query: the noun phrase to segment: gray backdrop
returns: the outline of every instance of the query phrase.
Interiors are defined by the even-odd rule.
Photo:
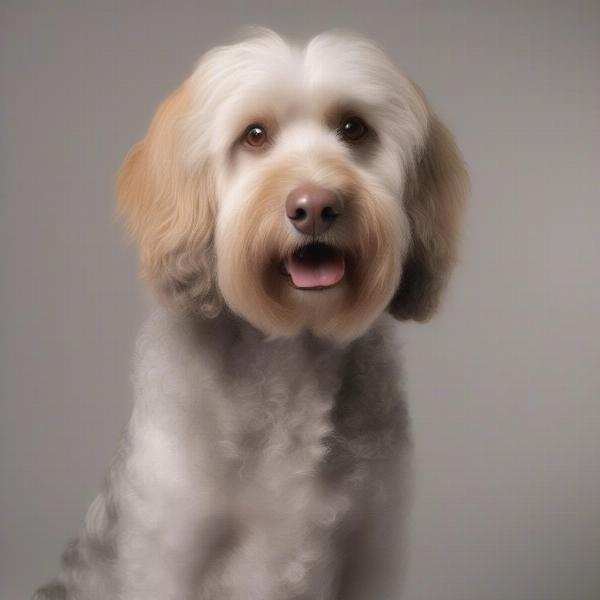
[[[54,573],[65,539],[73,534],[96,491],[130,409],[129,368],[134,337],[145,311],[136,279],[135,256],[112,219],[114,175],[128,147],[141,136],[157,103],[186,76],[201,52],[230,38],[242,24],[264,24],[286,34],[309,35],[331,27],[351,28],[379,40],[410,76],[417,80],[457,136],[472,174],[472,199],[465,229],[463,256],[440,316],[428,325],[401,325],[416,450],[417,491],[411,518],[410,554],[404,600],[597,600],[600,596],[600,282],[599,235],[600,221],[600,3],[312,1],[167,2],[3,2],[0,11],[1,160],[0,187],[1,348],[0,481],[0,599],[21,599]]]

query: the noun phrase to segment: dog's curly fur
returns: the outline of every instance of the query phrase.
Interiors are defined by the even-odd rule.
[[[454,259],[458,226],[468,184],[462,160],[449,132],[432,112],[423,95],[373,43],[339,32],[319,35],[301,48],[263,29],[244,42],[213,49],[202,58],[193,75],[160,106],[145,138],[131,149],[118,178],[119,210],[140,247],[142,274],[164,302],[147,323],[137,344],[134,412],[102,492],[91,505],[78,538],[67,548],[58,580],[36,592],[35,599],[120,600],[340,600],[388,598],[398,566],[397,527],[407,440],[407,422],[390,335],[391,318],[425,320],[435,311]],[[344,256],[345,271],[339,284],[308,290],[290,283],[290,273],[281,267],[308,242],[286,216],[285,201],[291,191],[309,182],[344,199],[344,212],[326,232],[310,237]],[[358,141],[345,138],[339,126],[349,116],[360,119],[365,128]],[[248,128],[260,123],[261,145],[248,144]]]

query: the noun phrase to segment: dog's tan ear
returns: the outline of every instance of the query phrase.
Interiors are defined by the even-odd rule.
[[[399,319],[428,320],[435,311],[456,257],[456,250],[460,222],[469,187],[467,175],[463,160],[451,134],[436,116],[431,113],[424,147],[408,174],[405,190],[404,202],[411,228],[411,246],[404,264],[400,285],[389,307],[391,314]]]
[[[220,302],[214,280],[213,228],[214,224],[214,204],[209,164],[193,167],[186,161],[184,129],[191,96],[184,84],[167,98],[159,108],[145,137],[130,150],[120,170],[117,181],[118,213],[125,221],[129,231],[138,242],[142,275],[163,297],[175,302],[179,307],[209,316],[218,313]]]

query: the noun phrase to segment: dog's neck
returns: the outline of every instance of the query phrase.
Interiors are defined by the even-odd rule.
[[[272,338],[227,310],[212,319],[202,319],[160,307],[148,321],[138,343],[137,379],[141,378],[140,388],[149,389],[148,372],[152,373],[157,385],[174,389],[182,398],[204,388],[239,407],[239,398],[257,408],[261,402],[269,402],[278,397],[289,404],[308,394],[331,402],[342,385],[366,368],[387,371],[394,366],[384,364],[381,357],[386,355],[382,348],[387,336],[383,335],[389,323],[378,323],[363,336],[344,346],[331,341],[318,338],[308,332],[287,338]],[[145,395],[167,408],[170,401],[162,400],[153,394]]]
[[[364,344],[374,344],[379,337],[368,336],[343,347],[306,333],[290,338],[272,339],[231,313],[223,313],[213,319],[200,319],[161,307],[150,317],[138,341],[135,381],[137,395],[131,427],[132,439],[148,430],[156,430],[183,447],[194,446],[202,440],[212,448],[223,445],[230,449],[233,458],[270,456],[271,446],[264,448],[264,440],[270,440],[276,446],[281,435],[287,440],[302,440],[300,447],[313,447],[316,455],[309,460],[313,468],[325,450],[321,440],[333,429],[332,414],[342,419],[357,395],[353,391],[358,384],[353,375],[370,366],[375,354]],[[336,402],[342,387],[347,406],[337,415]]]
[[[295,335],[287,336],[272,336],[262,331],[227,308],[225,308],[214,319],[208,319],[197,317],[193,318],[199,327],[218,332],[229,331],[232,336],[230,344],[249,342],[255,344],[272,344],[284,343],[291,346],[311,346],[316,351],[336,354],[342,352],[350,344],[341,344],[337,341],[316,336],[307,329]]]
[[[344,346],[334,341],[317,337],[308,331],[289,337],[272,337],[259,330],[245,320],[227,310],[214,319],[193,319],[194,325],[203,345],[207,342],[206,336],[210,337],[211,343],[217,345],[223,369],[227,371],[231,380],[242,378],[246,375],[251,378],[262,372],[269,380],[280,375],[281,381],[293,385],[300,382],[304,379],[315,378],[323,385],[327,387],[339,385],[333,380],[340,378],[345,357],[353,346],[360,344],[360,340]]]

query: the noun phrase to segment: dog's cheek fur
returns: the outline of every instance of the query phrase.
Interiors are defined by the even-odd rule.
[[[215,281],[213,234],[215,205],[210,165],[208,160],[193,169],[182,160],[184,153],[184,124],[190,101],[190,94],[185,83],[167,98],[158,110],[145,137],[130,150],[119,173],[117,183],[118,213],[125,221],[129,231],[138,242],[142,277],[156,289],[160,296],[187,312],[195,312],[208,317],[217,315],[222,305]]]
[[[403,202],[411,226],[411,244],[408,255],[404,263],[401,283],[389,307],[390,313],[398,319],[424,321],[431,317],[436,310],[456,257],[460,221],[468,193],[469,184],[466,169],[461,155],[450,132],[434,114],[430,113],[429,125],[424,146],[413,167],[408,170]]]

